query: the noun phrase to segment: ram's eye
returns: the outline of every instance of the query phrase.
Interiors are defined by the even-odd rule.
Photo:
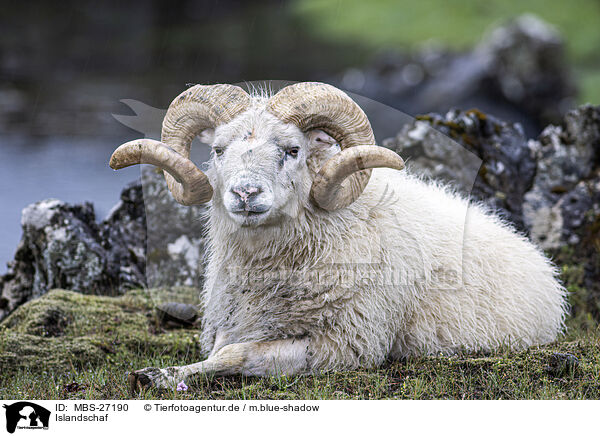
[[[299,151],[299,147],[294,147],[287,150],[286,151],[287,154],[292,157],[295,158],[298,156]]]
[[[221,156],[223,154],[224,150],[222,147],[213,147],[213,149],[214,153],[218,156]]]

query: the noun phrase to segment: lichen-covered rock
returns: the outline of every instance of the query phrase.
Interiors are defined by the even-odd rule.
[[[0,280],[0,320],[21,304],[31,299],[39,297],[52,288],[60,287],[88,294],[117,295],[133,287],[143,286],[145,282],[145,217],[140,186],[128,186],[122,193],[121,201],[113,210],[108,219],[99,225],[96,221],[93,205],[89,203],[71,206],[56,199],[44,200],[28,206],[22,211],[22,223],[23,234],[14,259],[9,265],[8,273]]]
[[[44,370],[64,370],[86,368],[109,364],[116,355],[122,364],[139,358],[140,354],[147,356],[166,354],[173,357],[201,360],[200,349],[194,336],[197,332],[193,330],[162,330],[155,315],[153,299],[147,291],[132,290],[120,297],[91,296],[65,290],[52,290],[41,297],[22,305],[0,324],[0,365],[3,377],[24,367],[31,371]]]
[[[107,260],[107,274],[116,278],[121,285],[120,290],[126,289],[137,286],[145,285],[146,252],[145,248],[147,237],[147,224],[143,191],[138,181],[127,186],[121,193],[119,202],[113,207],[105,220],[100,223],[98,236],[104,249],[109,253]]]
[[[118,295],[132,288],[146,286],[151,288],[187,286],[196,288],[194,304],[198,304],[203,280],[204,231],[205,219],[203,207],[185,207],[175,201],[168,190],[162,174],[149,167],[143,171],[141,181],[132,183],[122,191],[120,199],[104,221],[96,223],[93,204],[69,205],[55,199],[45,200],[28,206],[22,213],[23,234],[14,260],[9,265],[8,273],[0,278],[0,321],[21,304],[42,295],[50,289],[58,287],[89,294]],[[172,301],[182,301],[172,296]]]
[[[203,261],[204,251],[204,234],[206,219],[204,206],[184,206],[176,202],[168,190],[161,172],[148,168],[143,171],[141,182],[143,189],[148,232],[147,247],[147,282],[149,287],[154,288],[164,286],[184,286],[202,288],[204,267]]]
[[[537,170],[532,189],[525,195],[524,212],[524,219],[533,239],[544,249],[557,249],[566,244],[575,245],[579,243],[580,237],[576,234],[586,221],[594,221],[598,214],[595,210],[600,207],[597,200],[598,171],[600,171],[600,108],[588,104],[568,113],[560,126],[548,126],[539,137],[537,141],[532,141],[536,154]]]
[[[500,212],[520,229],[524,230],[522,215],[523,196],[531,186],[536,169],[535,155],[519,125],[507,123],[476,110],[461,111],[453,110],[444,115],[432,114],[418,116],[414,123],[406,125],[400,133],[394,138],[384,141],[384,145],[396,151],[404,157],[412,171],[449,183],[459,190],[477,200],[483,201]]]

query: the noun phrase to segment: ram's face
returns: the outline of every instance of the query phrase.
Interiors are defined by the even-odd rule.
[[[356,201],[368,184],[371,168],[386,167],[401,170],[404,166],[403,160],[391,150],[376,146],[372,128],[363,110],[342,91],[325,84],[310,82],[288,85],[272,96],[262,95],[252,96],[237,86],[223,84],[195,86],[185,91],[173,100],[163,121],[161,140],[141,139],[122,144],[111,156],[110,165],[114,170],[141,163],[149,163],[164,169],[167,185],[175,200],[184,205],[202,204],[212,200],[213,208],[225,213],[218,215],[240,226],[253,227],[269,225],[300,216],[304,211],[314,207],[330,212],[344,208]],[[191,140],[199,134],[214,148],[207,173],[200,170],[190,159]],[[339,147],[333,137],[340,141]]]
[[[296,126],[284,123],[266,112],[256,114],[250,113],[242,115],[228,124],[220,126],[214,131],[207,131],[202,135],[203,141],[210,143],[212,148],[210,167],[207,172],[214,190],[213,207],[224,209],[228,217],[239,226],[249,227],[276,224],[284,220],[297,217],[309,203],[310,188],[315,171],[330,157],[339,151],[339,147],[330,136],[319,130],[304,133]]]

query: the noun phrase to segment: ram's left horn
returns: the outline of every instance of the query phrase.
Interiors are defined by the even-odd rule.
[[[267,108],[270,112],[282,121],[294,124],[304,132],[316,129],[322,130],[338,142],[342,151],[324,164],[311,189],[311,197],[320,208],[329,211],[334,211],[348,206],[357,200],[369,182],[372,168],[385,167],[400,169],[404,167],[404,161],[392,151],[377,146],[372,128],[366,115],[359,105],[342,91],[330,85],[315,82],[293,84],[283,88],[268,101]]]
[[[322,208],[330,211],[339,209],[348,203],[348,198],[357,198],[361,192],[349,192],[346,196],[340,195],[340,191],[352,190],[352,185],[348,184],[348,177],[356,172],[368,169],[386,167],[400,170],[404,169],[404,161],[400,156],[391,150],[380,146],[366,145],[368,146],[357,146],[345,149],[328,160],[321,168],[314,180],[311,190],[311,195]]]
[[[173,195],[181,203],[185,205],[192,205],[206,203],[212,198],[213,190],[207,177],[192,161],[176,152],[163,143],[155,140],[147,139],[140,139],[125,143],[116,149],[111,157],[109,165],[115,170],[138,164],[152,164],[162,169],[168,173],[179,183],[173,185]]]

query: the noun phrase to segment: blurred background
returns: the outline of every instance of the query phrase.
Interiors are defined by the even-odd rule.
[[[93,201],[99,221],[105,217],[125,183],[139,177],[139,168],[113,172],[106,163],[115,146],[140,135],[116,121],[111,114],[134,114],[120,99],[134,99],[163,110],[189,83],[233,83],[262,80],[326,81],[411,115],[475,107],[509,121],[519,121],[528,137],[536,137],[547,123],[558,122],[566,111],[584,102],[600,104],[600,1],[586,0],[463,1],[459,3],[434,0],[415,2],[387,0],[266,0],[251,2],[237,0],[203,1],[173,0],[102,2],[87,0],[52,2],[14,2],[3,0],[0,4],[0,264],[0,274],[4,273],[20,239],[20,211],[29,204],[52,196],[71,203]]]

